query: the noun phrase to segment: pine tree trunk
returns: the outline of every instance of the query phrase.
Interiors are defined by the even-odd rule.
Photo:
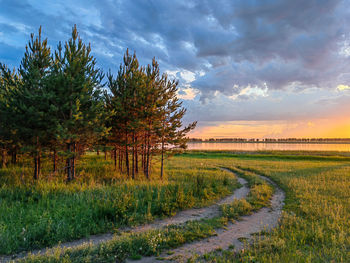
[[[56,173],[57,169],[56,163],[57,159],[57,154],[56,149],[54,149],[53,154],[53,160],[52,158],[53,164],[53,172]]]
[[[129,166],[129,158],[128,153],[129,155],[128,150],[128,135],[126,132],[125,143],[125,159],[126,169],[128,179],[130,175]]]
[[[75,167],[76,155],[75,157],[76,149],[76,143],[74,142],[72,146],[73,150],[72,148],[73,155],[71,159],[71,179],[74,180],[75,176]]]
[[[41,152],[39,152],[38,155],[38,179],[40,177],[41,171]]]
[[[17,161],[17,148],[14,148],[11,152],[11,163],[14,165],[16,165]]]
[[[69,183],[72,179],[71,174],[71,158],[69,157],[67,157],[66,162],[66,166],[67,180]],[[67,150],[70,155],[71,153],[71,143],[68,143],[67,146]]]
[[[115,145],[113,152],[114,150],[114,157],[113,155],[114,159],[114,162],[115,170],[117,170],[117,149]]]
[[[148,133],[147,138],[147,143],[146,148],[147,146],[146,153],[146,160],[145,169],[146,173],[145,174],[147,179],[149,180],[149,176],[150,160],[150,136]]]
[[[133,144],[132,149],[132,179],[135,179],[135,136],[133,132],[132,141]]]
[[[142,145],[142,166],[144,174],[146,174],[145,166],[146,158],[146,134],[144,137],[144,143]]]
[[[107,159],[107,150],[105,148],[104,153],[104,157],[106,161]]]
[[[135,172],[137,175],[139,171],[138,158],[138,151],[137,142],[136,144],[135,159]],[[137,141],[137,136],[135,140]]]
[[[163,180],[163,171],[164,155],[164,137],[162,138],[161,151],[161,180]]]
[[[1,158],[2,156],[1,164],[1,168],[6,168],[7,162],[7,154],[5,149],[1,149]]]
[[[100,153],[98,148],[97,150],[97,154],[99,157],[99,153]]]
[[[38,180],[39,178],[39,156],[37,152],[34,157],[34,172],[33,176],[34,180]]]
[[[122,166],[123,165],[122,162],[123,155],[121,147],[119,150],[119,170],[122,174],[123,171]]]

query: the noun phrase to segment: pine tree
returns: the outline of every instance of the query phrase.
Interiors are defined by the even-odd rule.
[[[140,113],[141,103],[139,99],[141,95],[143,86],[143,78],[144,74],[135,55],[130,55],[128,49],[124,56],[123,62],[120,66],[117,77],[115,79],[111,73],[108,76],[108,85],[110,92],[107,96],[107,106],[110,112],[114,113],[110,123],[112,130],[110,140],[116,146],[118,143],[124,150],[126,172],[128,177],[135,178],[135,172],[137,172],[138,162],[137,158],[138,146],[137,136],[140,126]],[[131,174],[130,171],[129,148],[132,147],[132,159]]]
[[[42,149],[47,145],[47,129],[51,126],[49,114],[49,104],[48,97],[46,93],[47,80],[49,75],[52,62],[50,55],[50,49],[47,44],[47,39],[42,40],[41,35],[41,28],[40,26],[37,38],[31,33],[31,39],[26,47],[26,51],[22,60],[19,70],[20,78],[17,78],[16,88],[11,89],[10,95],[7,104],[10,111],[8,113],[11,118],[11,132],[17,136],[26,150],[33,156],[34,162],[34,179],[38,179],[40,174],[40,158]]]
[[[40,174],[40,159],[42,153],[52,152],[53,172],[57,170],[56,158],[59,151],[66,152],[66,161],[67,181],[74,180],[77,152],[82,153],[86,147],[100,145],[105,152],[113,146],[114,165],[117,169],[117,159],[120,172],[125,168],[128,178],[135,179],[141,164],[145,178],[150,179],[152,156],[161,152],[161,177],[163,178],[164,155],[177,149],[186,147],[186,134],[196,126],[196,122],[182,128],[182,119],[186,111],[177,97],[178,81],[169,80],[164,73],[161,77],[159,66],[155,59],[145,67],[140,66],[135,54],[131,55],[127,49],[116,78],[111,74],[107,75],[109,91],[102,96],[102,82],[104,75],[96,65],[96,60],[91,54],[91,45],[85,45],[78,35],[76,26],[74,25],[71,38],[62,46],[60,42],[53,56],[46,39],[42,40],[40,26],[38,36],[32,34],[18,72],[9,70],[6,66],[0,64],[0,147],[2,158],[2,165],[6,166],[7,154],[11,154],[12,160],[15,164],[19,150],[30,153],[34,161],[34,179],[38,179]]]
[[[96,67],[96,60],[91,54],[91,49],[90,45],[85,45],[78,35],[76,25],[72,30],[72,35],[68,42],[65,43],[63,54],[61,45],[58,46],[58,50],[55,54],[55,62],[51,81],[55,84],[51,86],[55,96],[52,102],[56,109],[55,117],[57,120],[57,129],[56,136],[61,143],[66,145],[67,155],[67,180],[70,181],[74,179],[75,175],[75,165],[77,144],[81,145],[89,145],[95,142],[108,131],[104,125],[104,119],[107,117],[102,98],[101,88],[103,87],[102,80],[104,75],[100,69]]]
[[[182,119],[186,111],[177,97],[177,91],[178,81],[169,81],[166,75],[160,76],[159,66],[155,59],[152,60],[152,64],[148,65],[144,68],[140,67],[135,54],[130,56],[128,49],[124,56],[123,62],[120,66],[117,77],[114,79],[112,74],[108,74],[108,81],[109,93],[106,94],[106,104],[109,111],[115,113],[110,121],[111,131],[109,140],[115,147],[114,153],[116,166],[116,150],[123,148],[127,176],[134,179],[139,167],[139,160],[138,156],[141,152],[141,163],[145,177],[150,180],[151,160],[153,155],[161,151],[161,177],[163,177],[163,170],[164,154],[178,148],[184,148],[186,144],[186,134],[196,126],[195,122],[182,129]],[[132,156],[131,169],[131,174],[129,157]],[[119,164],[121,163],[121,151],[119,154]],[[119,166],[121,171],[122,165]]]
[[[15,117],[13,104],[11,104],[13,96],[14,90],[18,88],[20,81],[19,77],[15,70],[11,71],[4,65],[0,63],[0,139],[1,163],[1,167],[6,167],[7,163],[7,154],[10,149],[16,149],[16,150],[20,148],[20,141],[16,133],[13,120],[15,119]]]
[[[192,130],[196,127],[197,122],[194,122],[185,127],[181,129],[182,125],[182,119],[186,113],[186,109],[182,107],[182,102],[178,99],[177,95],[178,87],[178,81],[172,80],[168,80],[167,76],[163,74],[161,85],[162,83],[163,90],[162,94],[163,96],[161,101],[162,105],[159,107],[159,111],[160,117],[156,126],[157,134],[160,139],[161,165],[161,173],[160,175],[163,180],[164,160],[164,156],[166,152],[172,151],[180,148],[185,149],[187,141],[186,134]]]
[[[145,92],[143,98],[145,104],[143,116],[145,125],[144,146],[144,173],[147,179],[150,179],[151,157],[152,153],[152,147],[155,148],[159,142],[155,127],[161,116],[159,109],[164,104],[162,84],[162,80],[160,77],[160,73],[159,66],[155,58],[152,60],[152,64],[147,65],[145,73]]]

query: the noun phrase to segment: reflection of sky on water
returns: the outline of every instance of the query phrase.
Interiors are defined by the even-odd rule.
[[[281,151],[285,150],[296,151],[350,151],[350,144],[323,144],[301,143],[188,143],[188,150],[231,150],[248,151],[271,150],[277,150]]]

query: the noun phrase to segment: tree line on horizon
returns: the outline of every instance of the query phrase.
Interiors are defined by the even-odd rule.
[[[78,34],[76,26],[72,29],[71,38],[63,44],[59,43],[56,50],[52,51],[46,39],[42,39],[41,26],[37,36],[32,34],[18,69],[11,70],[0,62],[0,136],[1,166],[6,167],[9,155],[13,164],[17,163],[17,154],[30,155],[33,161],[33,179],[39,179],[41,169],[41,159],[44,154],[52,156],[53,172],[57,172],[57,155],[64,156],[67,181],[73,180],[75,176],[76,158],[89,149],[110,149],[113,154],[115,168],[133,179],[141,170],[146,178],[150,179],[151,157],[159,153],[161,164],[161,178],[163,178],[163,165],[165,154],[179,148],[186,148],[187,133],[196,127],[196,121],[183,128],[182,119],[186,111],[177,97],[178,81],[170,78],[165,74],[160,74],[158,62],[154,58],[150,65],[140,66],[135,53],[131,55],[127,49],[116,76],[110,72],[105,75],[97,65],[96,60],[91,53],[90,44],[84,44]]]
[[[190,138],[189,137],[188,142],[334,142],[339,143],[343,142],[346,143],[350,142],[350,138],[259,138],[210,138],[206,139],[198,138]]]

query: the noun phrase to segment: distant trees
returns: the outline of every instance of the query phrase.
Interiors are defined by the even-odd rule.
[[[186,134],[196,127],[196,121],[184,128],[181,121],[186,111],[177,97],[178,82],[160,74],[159,66],[155,59],[148,66],[140,66],[135,54],[131,55],[127,49],[116,76],[107,73],[107,89],[103,89],[104,73],[97,67],[95,58],[91,54],[91,45],[85,45],[78,35],[77,28],[73,26],[71,38],[62,46],[60,42],[56,51],[51,52],[46,39],[42,39],[40,26],[38,36],[32,35],[18,71],[10,70],[4,65],[0,63],[0,149],[3,168],[7,163],[7,155],[11,154],[14,163],[18,152],[29,154],[33,159],[33,179],[39,179],[42,153],[52,153],[53,171],[57,170],[57,152],[66,157],[65,168],[68,182],[75,178],[77,150],[83,151],[90,148],[111,149],[116,169],[133,179],[142,170],[145,177],[150,179],[152,156],[160,154],[161,176],[163,178],[163,164],[165,156],[176,149],[185,148],[187,140]]]

